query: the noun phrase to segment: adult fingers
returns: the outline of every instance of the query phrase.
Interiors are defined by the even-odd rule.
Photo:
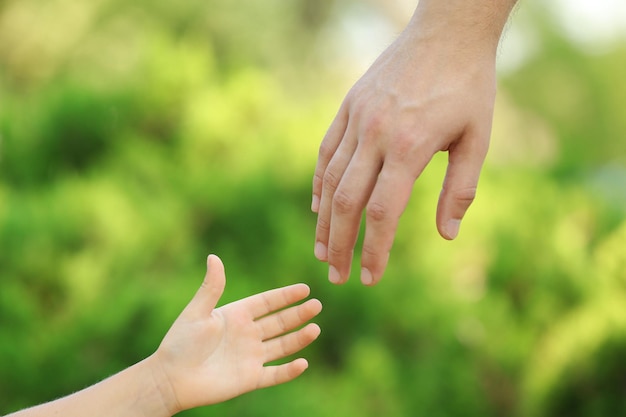
[[[320,327],[317,324],[311,323],[296,331],[264,342],[265,348],[265,363],[280,359],[293,354],[303,349],[311,343],[320,335],[321,331]]]
[[[488,135],[478,135],[474,136],[467,135],[449,150],[449,161],[446,174],[438,204],[436,224],[440,235],[446,239],[452,240],[458,235],[460,224],[467,210],[474,200],[481,169],[487,153],[488,143]]]
[[[316,299],[311,299],[297,306],[292,307],[264,317],[258,320],[257,323],[260,327],[263,340],[268,340],[292,330],[302,325],[316,316],[322,311],[322,305],[320,301]]]
[[[389,255],[395,236],[399,219],[407,206],[415,180],[424,168],[431,155],[428,155],[411,168],[400,161],[392,161],[386,160],[384,164],[366,208],[366,228],[361,257],[361,280],[364,285],[375,285],[381,278],[388,263]]]
[[[319,210],[322,192],[324,175],[328,165],[336,151],[344,135],[348,125],[349,115],[346,101],[341,106],[336,116],[330,126],[320,146],[317,162],[313,178],[313,193],[312,197],[311,210],[317,213]]]
[[[359,146],[343,176],[341,183],[335,192],[332,202],[331,225],[328,242],[329,280],[336,284],[344,283],[349,277],[354,248],[358,235],[362,213],[375,185],[381,166],[381,160],[375,147]]]
[[[315,236],[315,245],[314,252],[316,257],[322,261],[326,261],[328,257],[328,242],[331,226],[331,219],[334,195],[336,190],[343,178],[345,171],[350,163],[357,146],[357,139],[353,129],[349,126],[346,131],[346,133],[327,167],[323,175],[323,182]]]

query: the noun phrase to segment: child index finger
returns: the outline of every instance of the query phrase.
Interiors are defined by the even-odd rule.
[[[299,283],[288,286],[269,290],[246,298],[239,301],[253,317],[255,319],[262,317],[273,312],[284,308],[309,296],[310,292],[309,286],[303,283]]]

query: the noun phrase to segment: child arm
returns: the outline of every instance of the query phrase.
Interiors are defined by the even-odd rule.
[[[264,365],[298,352],[318,337],[320,330],[316,324],[309,324],[295,331],[291,331],[304,325],[321,311],[321,303],[315,298],[294,306],[309,295],[309,287],[303,284],[297,284],[264,292],[215,309],[216,305],[223,292],[225,283],[224,267],[218,257],[211,255],[207,261],[207,273],[199,290],[171,327],[156,352],[142,361],[99,383],[66,397],[12,414],[6,417],[48,417],[53,416],[76,417],[90,416],[127,417],[141,416],[168,417],[186,409],[218,403],[250,391],[290,381],[306,370],[308,364],[305,359],[299,358],[283,364],[271,366]]]

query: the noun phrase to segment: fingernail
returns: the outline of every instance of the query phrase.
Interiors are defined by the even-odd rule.
[[[314,250],[314,253],[317,259],[321,261],[325,261],[327,260],[328,252],[326,245],[320,242],[316,242]]]
[[[452,219],[447,222],[446,228],[446,232],[448,236],[451,240],[456,238],[459,232],[460,225],[461,221],[460,219]]]
[[[313,195],[312,200],[311,206],[311,210],[316,213],[319,211],[320,201],[320,199],[318,195]]]
[[[369,286],[373,284],[373,277],[370,271],[366,268],[362,268],[361,271],[361,281],[363,285]]]
[[[341,282],[341,278],[338,272],[335,267],[331,266],[329,268],[329,273],[328,278],[329,276],[329,281],[334,284],[338,284]]]

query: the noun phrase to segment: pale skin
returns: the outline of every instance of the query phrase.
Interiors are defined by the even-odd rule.
[[[253,390],[269,387],[290,381],[302,374],[308,367],[307,360],[300,358],[282,364],[269,366],[265,364],[299,352],[318,337],[320,330],[316,323],[305,324],[321,311],[321,303],[314,298],[296,305],[308,296],[310,291],[306,284],[297,284],[260,293],[217,308],[216,305],[224,290],[225,276],[223,264],[218,257],[211,255],[207,260],[207,273],[199,290],[171,327],[156,352],[142,361],[95,385],[61,399],[11,414],[7,417],[43,417],[58,416],[71,417],[98,416],[117,417],[170,416],[191,408],[219,403]]]
[[[481,168],[488,150],[496,90],[495,62],[499,39],[516,0],[420,0],[415,12],[405,30],[382,54],[348,93],[321,144],[313,181],[312,210],[318,214],[315,238],[315,256],[329,265],[328,279],[335,284],[345,283],[349,276],[362,213],[366,214],[360,278],[364,285],[375,285],[381,278],[386,268],[400,218],[407,205],[415,182],[436,152],[448,152],[448,166],[437,206],[436,225],[441,236],[449,241],[457,237],[461,221],[475,197]]]

